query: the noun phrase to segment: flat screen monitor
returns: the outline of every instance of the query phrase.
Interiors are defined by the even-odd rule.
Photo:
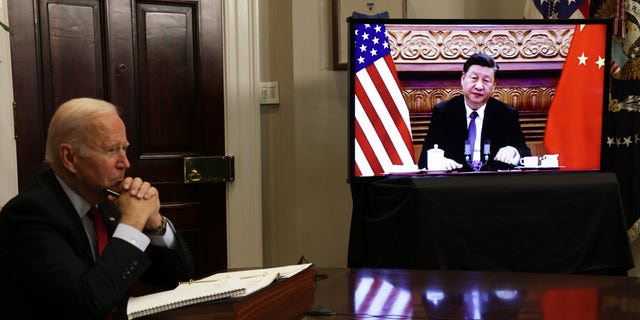
[[[348,163],[349,181],[399,174],[457,174],[461,173],[548,170],[599,170],[602,160],[604,111],[609,102],[608,90],[610,69],[611,21],[598,19],[578,20],[467,20],[382,19],[348,18],[349,124]],[[463,81],[477,82],[477,90],[487,90],[484,75],[473,75],[463,69],[464,63],[477,54],[490,57],[497,67],[491,67],[495,81],[481,115],[483,122],[478,129],[480,137],[474,145],[468,140],[469,122],[464,113],[473,98],[464,94]],[[519,131],[526,149],[510,146],[520,142],[503,142],[507,127]],[[445,158],[462,164],[463,168],[454,170],[442,169],[440,160],[443,152]],[[496,101],[505,108],[516,109],[508,115],[497,117],[492,105]],[[444,112],[444,104],[457,105],[458,111]],[[420,163],[421,157],[436,159],[428,164]],[[504,123],[502,118],[515,119],[516,125]],[[513,149],[521,152],[509,159]],[[502,149],[501,161],[495,160]],[[492,167],[491,162],[506,165]],[[501,128],[490,134],[493,127]]]

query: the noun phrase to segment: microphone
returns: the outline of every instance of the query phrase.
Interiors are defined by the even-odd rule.
[[[489,161],[488,160],[490,153],[490,140],[485,140],[483,146],[483,155],[485,159],[485,161]]]
[[[468,161],[471,155],[471,147],[469,139],[465,140],[464,151],[465,159]]]

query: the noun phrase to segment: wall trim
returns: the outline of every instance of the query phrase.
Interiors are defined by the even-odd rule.
[[[259,70],[258,35],[258,0],[223,0],[225,87],[225,122],[227,155],[235,155],[235,180],[227,185],[227,224],[228,268],[255,267],[262,267],[263,263],[261,162],[256,160],[261,158],[260,135],[260,107],[258,99]]]
[[[0,185],[0,208],[8,201],[18,193],[18,182],[15,133],[14,128],[13,101],[12,68],[11,64],[10,41],[9,33],[0,28],[0,150],[2,150],[2,155],[0,155],[0,175],[4,181]],[[5,0],[0,0],[0,21],[10,26],[8,19],[8,8]]]

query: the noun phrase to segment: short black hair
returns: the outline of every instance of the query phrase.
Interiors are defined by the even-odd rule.
[[[487,67],[492,68],[496,73],[500,68],[493,58],[486,54],[482,53],[476,53],[469,57],[465,63],[464,62],[463,70],[465,74],[472,65],[478,65],[483,67]]]

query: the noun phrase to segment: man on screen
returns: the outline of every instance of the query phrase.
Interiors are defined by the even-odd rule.
[[[447,170],[471,170],[474,162],[478,168],[482,163],[482,170],[496,170],[509,169],[518,164],[521,157],[531,155],[520,126],[518,112],[511,106],[491,97],[496,84],[495,75],[499,68],[493,59],[485,54],[477,53],[468,58],[463,67],[461,82],[463,94],[437,104],[433,110],[431,122],[422,150],[418,164],[419,168],[428,168],[427,157],[427,151],[436,145],[444,151],[444,160],[443,167]]]

